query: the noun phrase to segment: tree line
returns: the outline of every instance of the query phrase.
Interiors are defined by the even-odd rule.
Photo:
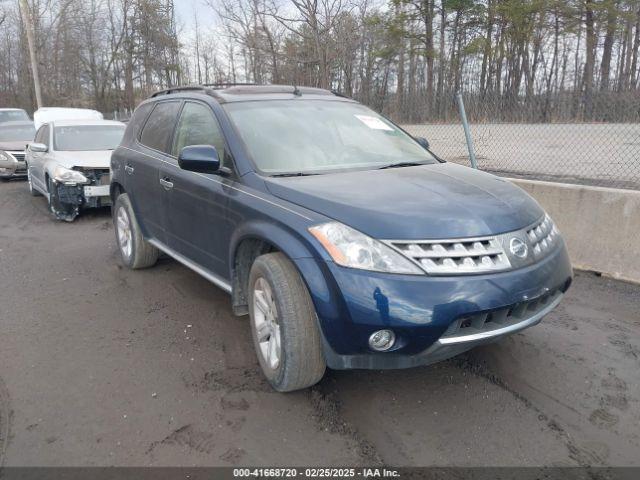
[[[640,121],[640,0],[215,0],[201,0],[190,18],[176,18],[175,0],[27,0],[27,7],[33,26],[35,48],[45,105],[89,106],[107,113],[129,111],[152,91],[181,84],[198,83],[281,83],[329,88],[352,97],[402,122],[457,121],[456,92],[461,92],[473,121]],[[0,1],[0,104],[34,108],[35,104],[25,27],[17,0]],[[200,18],[215,18],[213,24]]]

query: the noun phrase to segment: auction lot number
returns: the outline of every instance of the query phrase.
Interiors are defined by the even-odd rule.
[[[237,468],[232,471],[235,478],[309,478],[313,479],[318,478],[390,478],[399,477],[400,475],[397,470],[382,468],[279,468]]]

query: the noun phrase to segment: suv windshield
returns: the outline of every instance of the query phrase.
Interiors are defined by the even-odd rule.
[[[23,110],[5,110],[0,112],[0,123],[16,121],[28,121],[29,119],[27,113]]]
[[[235,125],[258,169],[268,175],[285,174],[323,173],[350,169],[364,169],[379,168],[398,163],[437,163],[436,158],[409,136],[384,118],[362,105],[351,102],[295,99],[291,100],[253,101],[224,104],[224,107]]]
[[[113,150],[120,144],[126,127],[118,125],[107,126],[103,125],[84,125],[82,126],[67,126],[55,127],[54,132],[54,140],[55,150],[60,151],[90,151]]]
[[[33,141],[35,134],[35,129],[33,125],[26,124],[28,125],[0,125],[0,141],[5,141],[9,142],[14,141]]]

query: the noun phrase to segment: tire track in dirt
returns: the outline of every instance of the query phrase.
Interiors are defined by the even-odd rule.
[[[9,393],[4,382],[0,376],[0,469],[3,467],[5,459],[6,450],[9,443],[11,432],[11,425],[12,413]]]
[[[349,440],[358,455],[362,460],[363,465],[370,466],[381,466],[385,464],[382,457],[373,444],[364,438],[355,426],[344,418],[341,411],[341,404],[334,394],[326,391],[325,382],[322,382],[309,390],[309,398],[312,408],[313,416],[319,430],[327,431],[330,433],[339,435]]]
[[[539,421],[544,423],[566,446],[569,452],[569,457],[581,467],[600,466],[606,466],[606,462],[595,453],[584,449],[578,446],[573,438],[557,420],[552,418],[530,400],[526,397],[509,386],[507,382],[494,373],[489,370],[486,365],[473,361],[467,354],[463,354],[450,360],[454,366],[486,380],[492,384],[506,391],[519,401],[526,407],[536,412]]]
[[[190,424],[188,424],[174,430],[161,441],[153,442],[147,449],[146,454],[151,454],[158,445],[170,445],[174,446],[187,447],[199,453],[209,454],[213,451],[215,444],[215,438],[213,434],[201,431]]]

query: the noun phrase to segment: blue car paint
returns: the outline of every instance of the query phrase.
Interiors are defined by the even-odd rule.
[[[513,231],[531,224],[542,217],[544,213],[534,200],[513,184],[492,175],[455,164],[443,163],[439,164],[384,170],[362,171],[293,178],[276,178],[266,180],[267,187],[272,194],[292,203],[304,206],[359,230],[374,238],[381,239],[433,239],[484,236]]]
[[[553,254],[528,267],[495,274],[440,277],[378,273],[336,266],[326,251],[308,231],[309,227],[336,219],[376,239],[419,239],[460,238],[499,234],[523,228],[540,219],[545,213],[534,200],[519,188],[500,178],[464,167],[447,163],[385,170],[345,172],[307,177],[270,178],[259,175],[242,142],[219,102],[204,93],[171,94],[171,99],[196,99],[210,106],[219,122],[234,160],[236,175],[225,178],[215,174],[202,174],[204,178],[222,185],[227,196],[225,226],[228,231],[226,264],[222,266],[222,279],[232,285],[234,258],[238,245],[244,240],[252,238],[268,240],[293,261],[307,286],[317,313],[328,366],[334,368],[394,368],[430,362],[419,355],[441,336],[451,322],[462,315],[506,306],[540,294],[548,289],[567,289],[573,276],[564,242],[560,242]],[[398,342],[391,352],[372,352],[366,345],[371,332],[384,327],[392,328],[398,334]],[[130,155],[141,155],[120,146],[114,153],[112,160],[112,185],[124,185],[123,163]],[[136,145],[134,128],[128,128],[123,144]],[[319,97],[322,101],[352,101],[347,99]],[[133,194],[132,204],[137,217],[140,209]],[[150,233],[140,221],[145,237]]]

